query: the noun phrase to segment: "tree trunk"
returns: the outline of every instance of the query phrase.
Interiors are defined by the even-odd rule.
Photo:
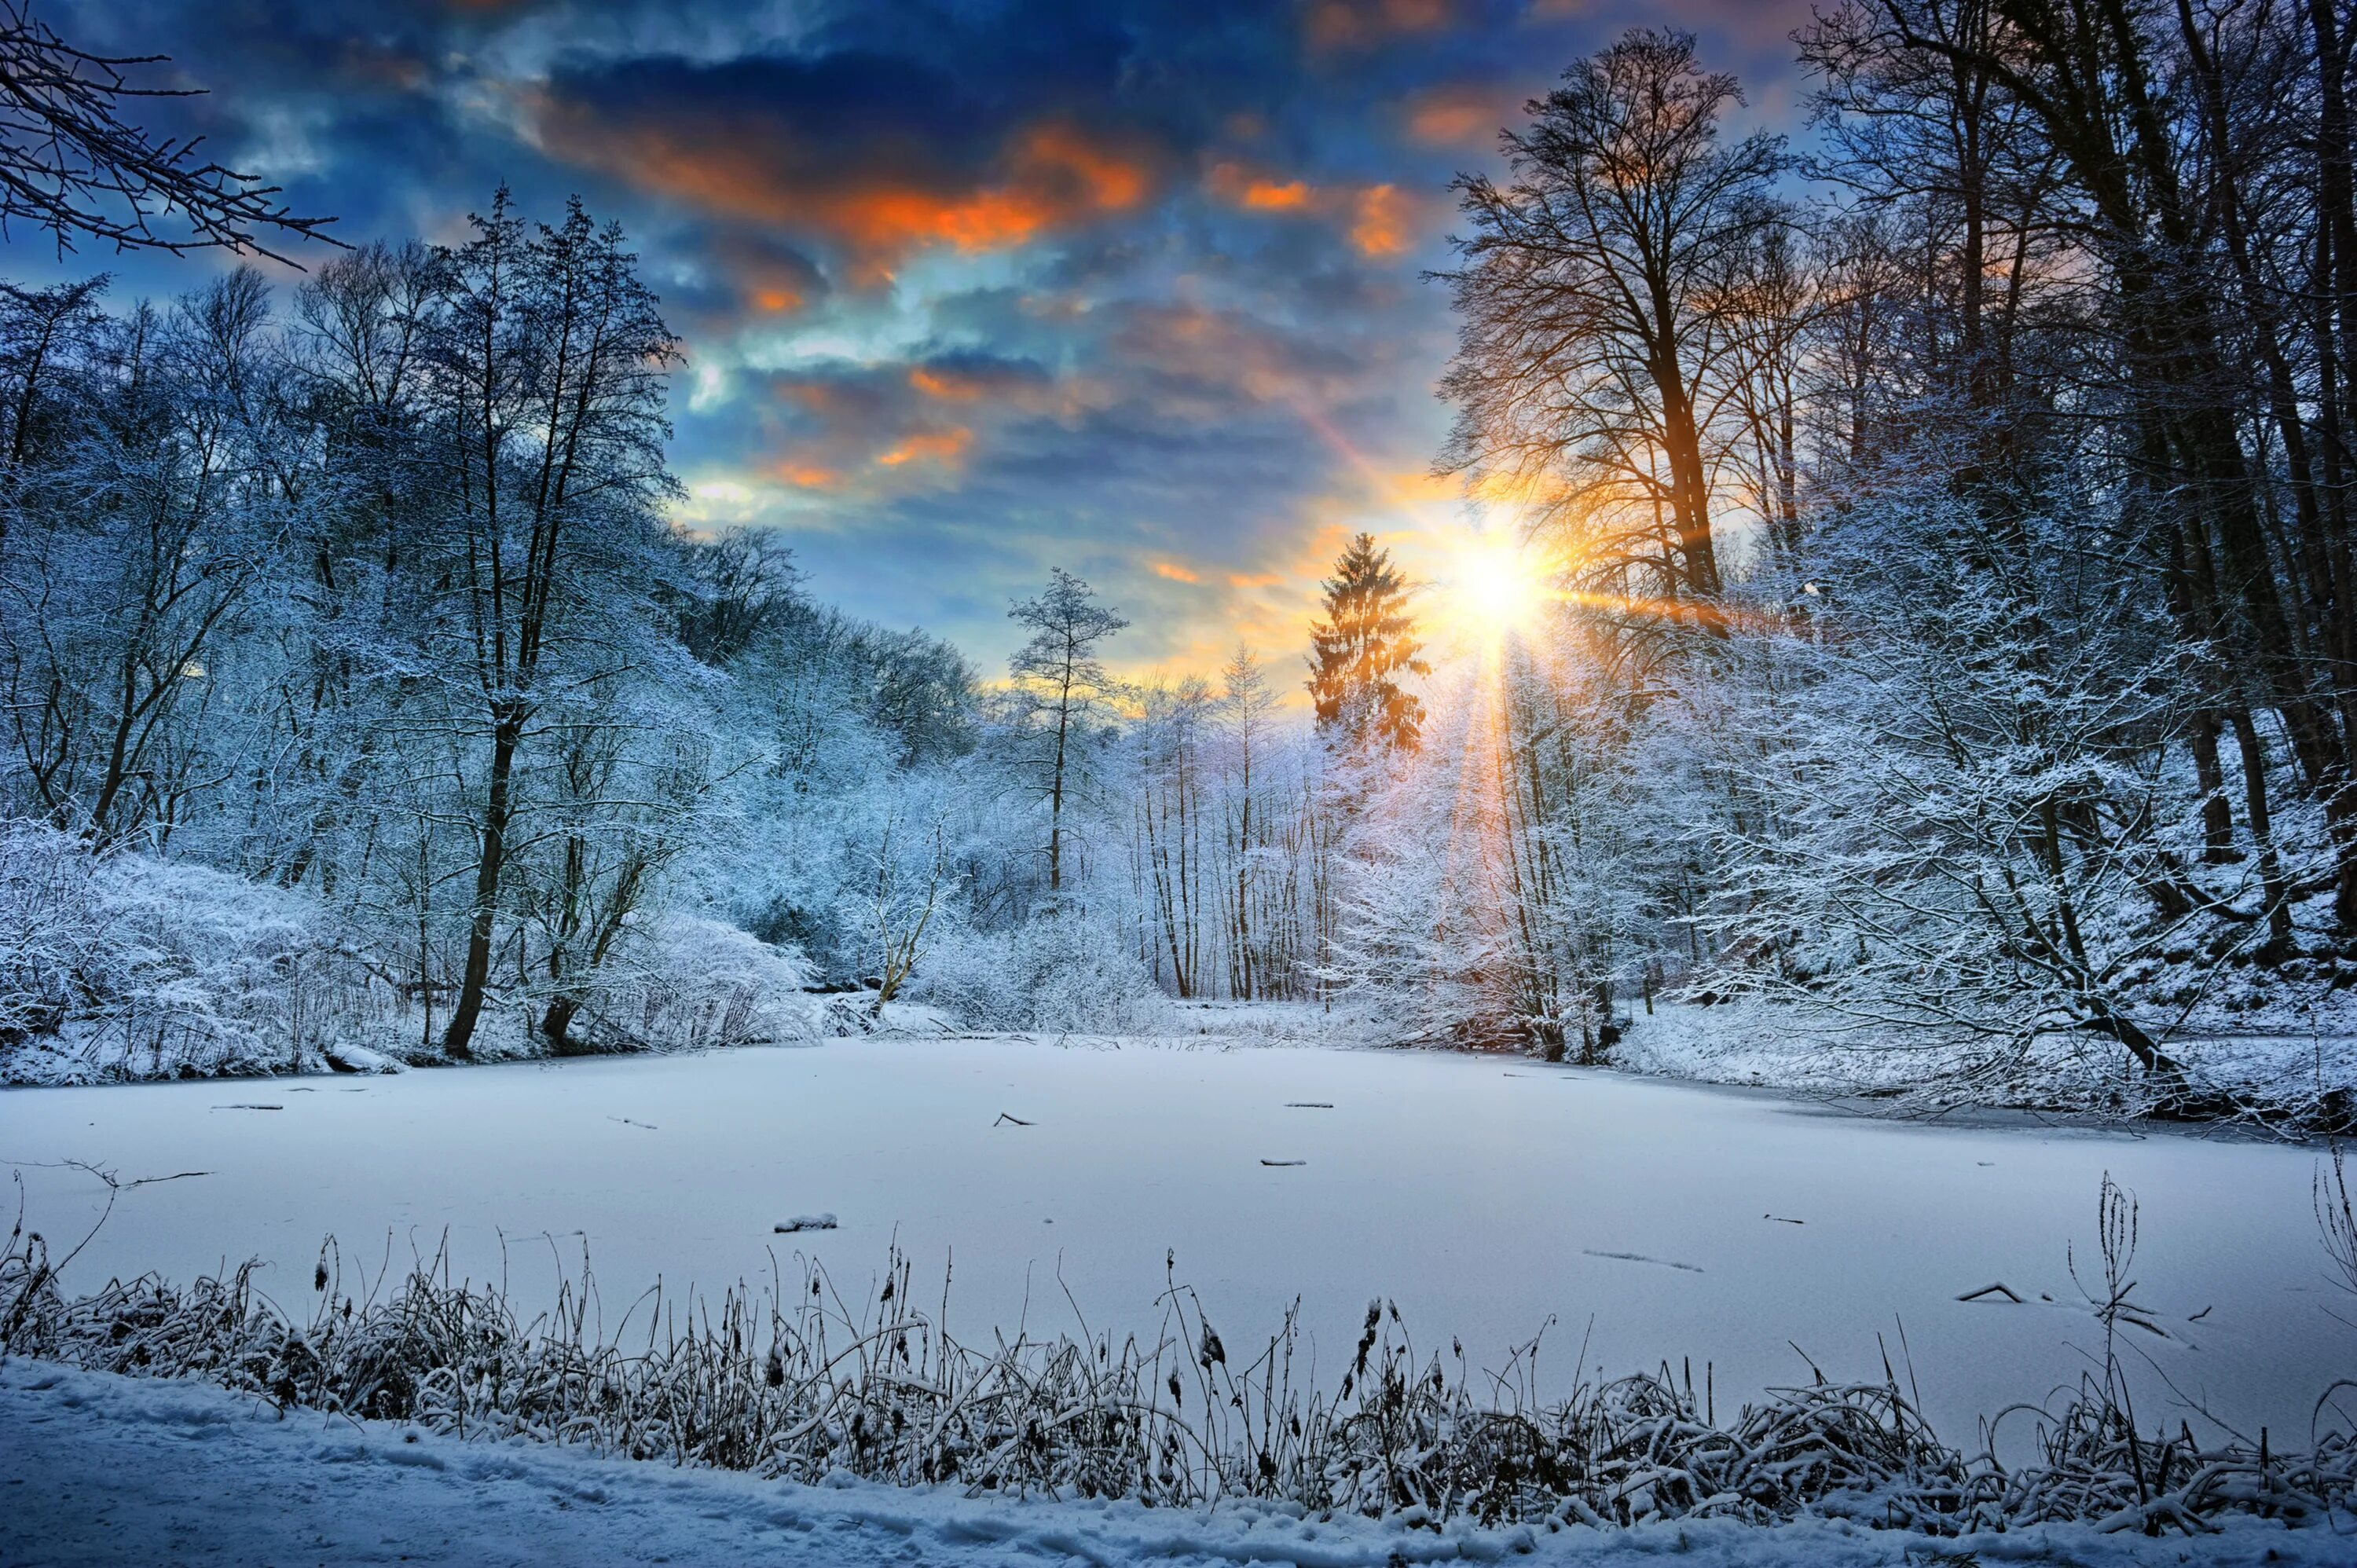
[[[512,814],[512,771],[522,725],[522,717],[509,713],[495,721],[489,789],[481,828],[480,850],[461,986],[444,1040],[445,1054],[463,1060],[471,1058],[471,1039],[478,1025],[489,976],[497,897],[503,871],[506,836]]]

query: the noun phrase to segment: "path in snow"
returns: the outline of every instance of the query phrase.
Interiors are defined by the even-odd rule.
[[[925,1039],[425,1072],[382,1079],[0,1090],[0,1161],[95,1160],[127,1177],[210,1172],[128,1192],[68,1283],[153,1268],[180,1279],[259,1255],[266,1289],[300,1313],[322,1235],[339,1236],[349,1262],[431,1249],[447,1230],[458,1272],[479,1278],[501,1267],[525,1296],[548,1290],[554,1249],[576,1265],[586,1233],[611,1323],[647,1283],[716,1287],[767,1275],[771,1255],[815,1254],[851,1289],[873,1277],[896,1234],[930,1302],[954,1247],[951,1329],[974,1339],[1023,1319],[1051,1333],[1073,1324],[1056,1271],[1095,1327],[1151,1329],[1168,1249],[1232,1348],[1265,1336],[1297,1293],[1331,1388],[1370,1296],[1394,1296],[1420,1343],[1493,1366],[1554,1314],[1546,1356],[1560,1371],[1580,1350],[1615,1373],[1690,1356],[1697,1385],[1710,1359],[1722,1408],[1767,1383],[1808,1377],[1792,1340],[1831,1376],[1878,1376],[1902,1324],[1929,1411],[1951,1441],[1970,1444],[1975,1418],[2076,1379],[2101,1341],[2064,1266],[2071,1242],[2091,1281],[2097,1184],[2106,1169],[2143,1200],[2137,1296],[2170,1337],[2135,1334],[2134,1349],[2248,1433],[2304,1444],[2312,1402],[2331,1376],[2357,1371],[2357,1307],[2326,1283],[2309,1202],[2314,1152],[2253,1143],[2066,1129],[1925,1127],[1843,1116],[1754,1093],[1433,1053]],[[81,1172],[26,1168],[30,1219],[52,1237],[74,1235],[100,1192]],[[2168,1390],[2145,1369],[2138,1406],[2147,1422],[2171,1412]],[[826,1213],[840,1228],[779,1236],[777,1226]],[[1955,1299],[1997,1282],[2025,1299]]]
[[[1258,1564],[1350,1568],[1468,1560],[1601,1568],[1671,1560],[1684,1568],[1882,1568],[1927,1560],[1925,1539],[1816,1521],[1765,1530],[1715,1520],[1611,1533],[1584,1530],[1405,1530],[1350,1519],[1323,1524],[1235,1507],[1203,1514],[1037,1500],[971,1500],[951,1492],[795,1487],[735,1475],[597,1459],[583,1452],[520,1443],[476,1444],[301,1412],[278,1421],[266,1407],[205,1384],[117,1379],[19,1360],[0,1366],[0,1568],[409,1563],[449,1566],[691,1563],[715,1568],[869,1568],[916,1563],[954,1568],[1050,1568],[1068,1563]],[[2242,1522],[2197,1543],[2040,1528],[1974,1541],[1980,1562],[2072,1562],[2091,1568],[2158,1568],[2181,1563],[2190,1545],[2203,1563],[2345,1564],[2347,1539]]]

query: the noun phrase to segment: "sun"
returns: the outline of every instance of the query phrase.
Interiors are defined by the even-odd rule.
[[[1531,628],[1547,597],[1542,573],[1523,550],[1509,542],[1492,539],[1469,541],[1458,550],[1447,583],[1451,596],[1453,617],[1468,630],[1487,640]]]

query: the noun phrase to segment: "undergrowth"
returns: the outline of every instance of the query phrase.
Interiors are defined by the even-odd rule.
[[[962,1343],[943,1331],[949,1284],[931,1308],[913,1299],[911,1263],[896,1251],[864,1299],[845,1299],[823,1269],[805,1262],[714,1300],[647,1292],[610,1328],[587,1262],[545,1314],[526,1317],[499,1286],[454,1279],[446,1252],[348,1288],[339,1248],[322,1248],[308,1315],[292,1314],[256,1288],[254,1264],[179,1287],[151,1274],[69,1296],[46,1241],[19,1221],[0,1258],[0,1350],[122,1375],[202,1379],[291,1407],[411,1423],[461,1438],[524,1438],[811,1483],[841,1474],[887,1484],[1192,1506],[1245,1498],[1436,1527],[1449,1519],[1604,1525],[1724,1516],[1761,1525],[1812,1513],[1946,1538],[2061,1520],[2112,1530],[2207,1532],[2229,1514],[2345,1528],[2357,1509],[2357,1382],[2335,1382],[2320,1398],[2306,1450],[2139,1427],[2116,1355],[2051,1405],[2001,1412],[1969,1452],[1942,1441],[1887,1356],[1880,1379],[1778,1388],[1721,1418],[1707,1372],[1698,1391],[1690,1366],[1578,1384],[1560,1401],[1539,1397],[1539,1340],[1517,1348],[1497,1372],[1416,1346],[1394,1305],[1370,1304],[1354,1353],[1331,1391],[1307,1382],[1297,1310],[1250,1355],[1231,1351],[1192,1291],[1172,1280],[1152,1337],[1072,1334]],[[2100,1218],[2104,1281],[2083,1286],[2107,1332],[2133,1321],[2134,1203],[2105,1180]],[[2027,1462],[2001,1463],[1995,1434],[2026,1421],[2032,1430],[2008,1450]],[[2319,1211],[2346,1217],[2346,1186],[2319,1182]]]

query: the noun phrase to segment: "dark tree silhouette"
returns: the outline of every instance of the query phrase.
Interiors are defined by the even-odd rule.
[[[52,233],[61,252],[73,250],[76,237],[110,242],[119,250],[156,249],[178,253],[207,247],[252,252],[285,262],[261,236],[331,240],[320,231],[332,218],[298,216],[278,199],[280,188],[197,156],[202,138],[159,138],[124,119],[131,100],[198,96],[202,89],[136,86],[128,71],[165,62],[164,55],[106,57],[75,47],[36,16],[25,0],[0,0],[0,232],[12,221],[28,222]],[[157,231],[156,220],[176,214],[187,232]]]

